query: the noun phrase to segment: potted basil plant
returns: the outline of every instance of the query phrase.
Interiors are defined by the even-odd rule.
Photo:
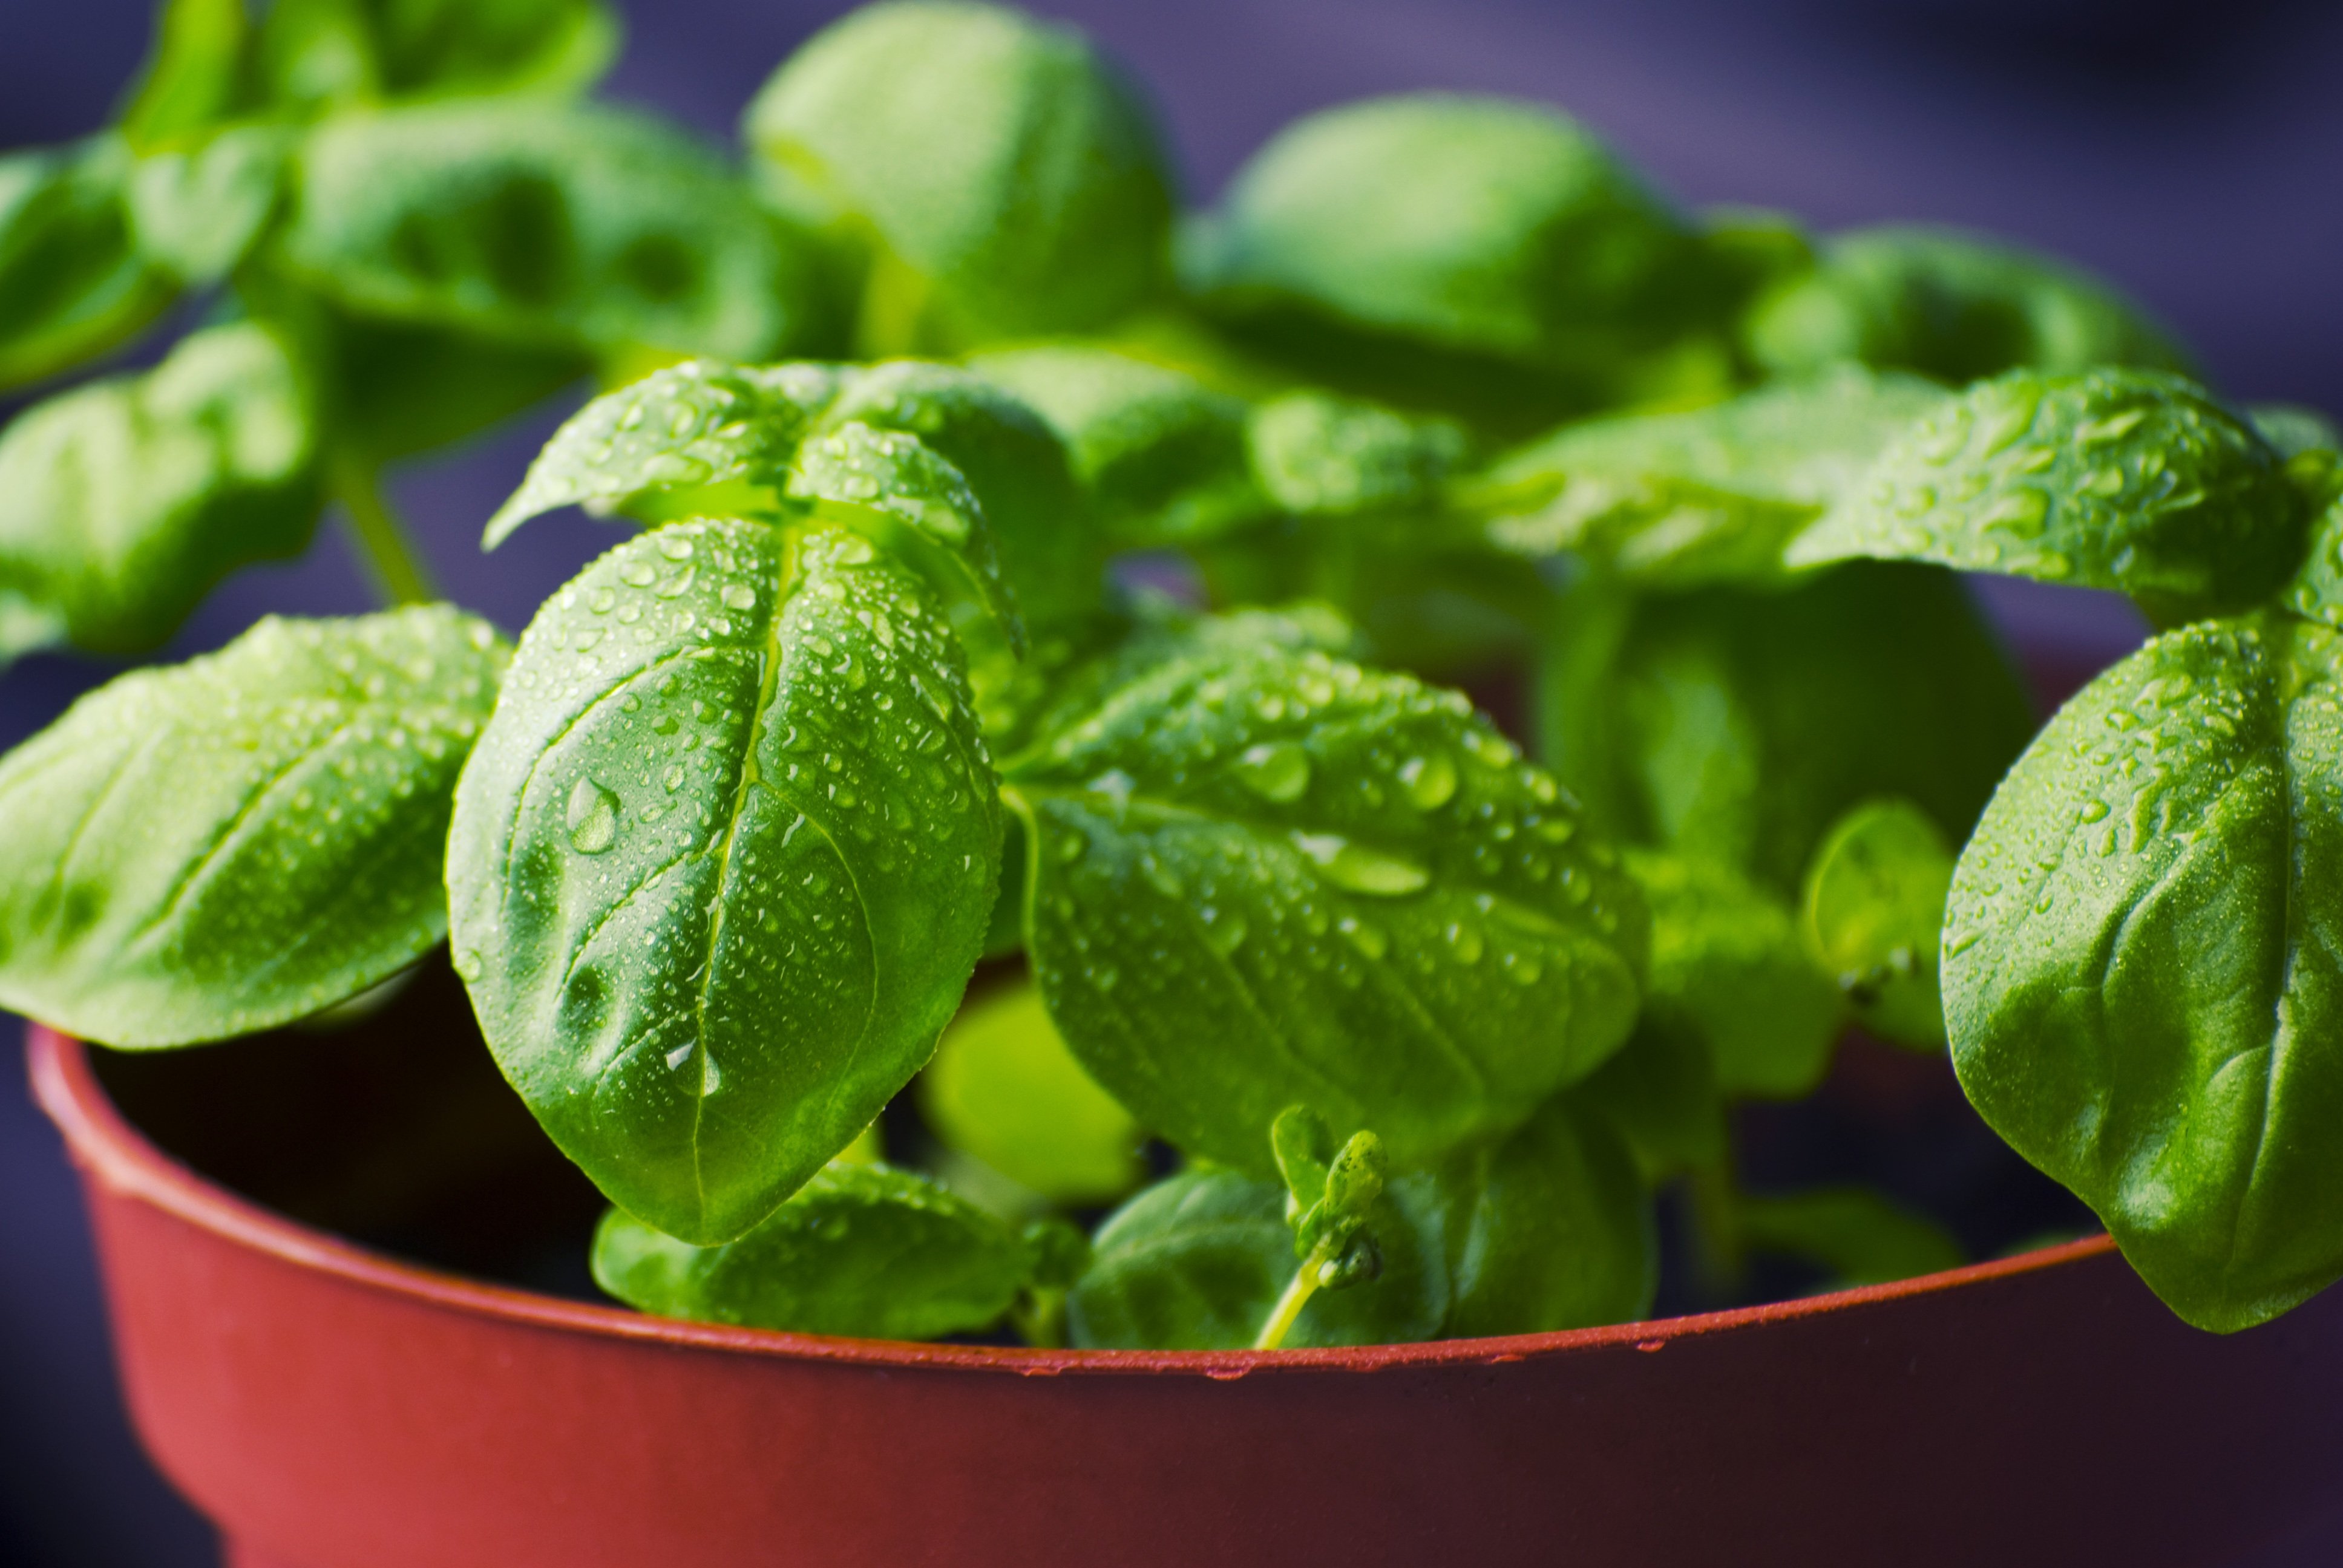
[[[1535,106],[1426,95],[1340,107],[1292,126],[1176,233],[1169,158],[1134,88],[1075,35],[990,6],[886,4],[848,16],[785,62],[746,116],[743,175],[651,123],[574,102],[612,37],[600,7],[177,4],[119,129],[82,149],[20,156],[0,260],[73,281],[0,323],[0,373],[29,381],[126,342],[182,287],[220,288],[221,314],[152,370],[57,391],[0,434],[0,627],[12,647],[150,648],[226,569],[301,547],[330,494],[373,550],[393,608],[344,620],[266,619],[218,653],[120,676],[0,763],[0,1003],[43,1020],[43,1091],[89,1163],[141,1419],[252,1561],[563,1558],[694,1544],[719,1561],[789,1529],[811,1560],[931,1553],[972,1528],[999,1551],[1166,1559],[1305,1542],[1279,1478],[1340,1498],[1380,1553],[1412,1517],[1502,1557],[1560,1518],[1628,1561],[1627,1492],[1544,1490],[1523,1469],[1586,1400],[1655,1450],[1695,1417],[1762,1447],[1788,1390],[1828,1382],[1837,1417],[1800,1429],[1806,1473],[1865,1464],[1865,1423],[1959,1400],[1962,1343],[2082,1404],[2126,1457],[2129,1383],[2211,1431],[2242,1397],[2268,1433],[2308,1433],[2315,1389],[2275,1375],[2322,1342],[2319,1310],[2216,1348],[2125,1292],[2099,1241],[1973,1268],[1941,1226],[1871,1191],[1749,1190],[1735,1108],[1815,1094],[1849,1027],[1951,1064],[1984,1121],[2085,1203],[2179,1319],[2226,1333],[2278,1318],[2343,1274],[2319,869],[2334,818],[2337,437],[2317,416],[2223,402],[2166,334],[2095,280],[1986,241],[1912,229],[1813,239],[1786,218],[1679,212],[1571,120]],[[603,1199],[592,1279],[648,1319],[403,1271],[177,1174],[116,1116],[69,1035],[134,1053],[268,1034],[320,1054],[444,950],[501,1081]],[[433,596],[374,482],[383,462],[480,427],[590,373],[606,385],[545,447],[485,538],[572,507],[638,528],[547,598],[518,641]],[[2162,632],[2036,729],[2025,686],[1956,574],[1996,571],[2130,594]],[[1871,1292],[1652,1326],[1660,1191],[1714,1260],[1785,1252]],[[2184,1554],[2264,1518],[2297,1477],[2249,1444],[2226,1456],[2235,1510],[2140,1518],[2141,1549]],[[2030,1485],[2033,1421],[1968,1413],[1913,1440],[1975,1485]],[[1004,1513],[1052,1420],[1114,1479],[1048,1531]],[[608,1495],[540,1510],[581,1463],[598,1401],[642,1411]],[[932,1419],[940,1492],[890,1516],[873,1446]],[[1453,684],[1495,671],[1527,688],[1522,748]],[[1809,1516],[1745,1464],[1716,1505]],[[2000,1549],[1989,1520],[1911,1547],[1915,1559]],[[800,1473],[778,1492],[743,1478],[762,1432]],[[460,1429],[494,1485],[403,1432]],[[335,1324],[428,1353],[340,1356]],[[560,1417],[514,1456],[534,1401]]]

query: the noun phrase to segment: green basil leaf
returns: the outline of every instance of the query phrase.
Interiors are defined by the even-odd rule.
[[[1161,288],[1166,274],[1173,181],[1165,147],[1141,95],[1076,33],[1001,8],[975,5],[892,4],[866,6],[820,32],[776,71],[744,116],[743,137],[762,161],[810,186],[867,226],[880,259],[864,307],[863,347],[873,355],[958,347],[990,338],[1090,328],[1128,313]]]
[[[2268,615],[2195,625],[2157,638],[2071,699],[2013,769],[1958,860],[1945,927],[1943,988],[1954,1060],[1967,1096],[2003,1139],[2094,1208],[2150,1287],[2189,1322],[2225,1332],[2274,1317],[2343,1275],[2343,1151],[2329,1133],[2343,1117],[2343,1059],[2331,1048],[2343,996],[2343,947],[2330,913],[2343,854],[2343,651],[2333,630]]]
[[[1787,280],[1758,300],[1743,325],[1744,342],[1759,363],[1777,374],[1795,373],[1842,359],[1908,369],[1958,385],[2024,366],[2058,376],[2111,364],[2186,371],[2187,357],[2162,328],[2100,279],[2020,249],[1940,229],[1889,226],[1845,233],[1828,243],[1819,268]]]
[[[2256,430],[2282,456],[2288,458],[2315,450],[2332,451],[2343,447],[2343,432],[2329,417],[2317,410],[2290,404],[2256,404],[2244,410]]]
[[[2255,430],[2188,382],[2158,372],[2108,369],[2063,377],[2020,371],[1973,387],[1888,446],[1858,487],[1788,548],[1794,565],[1864,556],[1916,559],[2130,593],[2157,618],[2173,620],[2255,605],[2273,593],[2302,559],[2303,509],[2277,452]]]
[[[1687,1031],[1702,1040],[1714,1065],[1715,1085],[1725,1094],[1796,1099],[1820,1082],[1843,1021],[1839,991],[1809,956],[1789,906],[1723,864],[1631,849],[1624,857],[1651,911],[1652,933],[1644,1020],[1660,1030]]]
[[[1193,255],[1200,283],[1216,307],[1242,317],[1287,309],[1427,345],[1542,367],[1606,369],[1674,330],[1694,304],[1686,274],[1698,266],[1698,250],[1684,223],[1579,125],[1541,105],[1422,94],[1348,104],[1302,118],[1279,133],[1234,178],[1220,220]]]
[[[920,1341],[983,1329],[1007,1313],[1032,1270],[1027,1247],[1003,1222],[915,1173],[877,1164],[834,1161],[822,1169],[768,1218],[734,1241],[701,1248],[671,1237],[618,1209],[608,1212],[596,1231],[591,1261],[596,1282],[608,1293],[647,1312],[669,1317],[801,1332]]]
[[[411,963],[445,937],[447,907],[437,869],[457,775],[494,698],[506,651],[488,625],[442,606],[333,621],[264,620],[224,650],[176,667],[126,674],[76,703],[62,719],[0,762],[0,1004],[106,1044],[138,1048],[185,1045],[269,1029],[346,1000]]]
[[[1933,1221],[1869,1188],[1852,1187],[1813,1190],[1794,1194],[1745,1196],[1737,1202],[1735,1218],[1743,1241],[1753,1250],[1790,1255],[1821,1263],[1832,1275],[1825,1289],[1841,1289],[1897,1281],[1959,1267],[1969,1261],[1957,1241]]]
[[[1073,473],[1083,486],[1107,540],[1121,548],[1151,548],[1213,538],[1264,518],[1274,508],[1253,478],[1246,448],[1246,404],[1180,371],[1104,348],[1068,343],[990,353],[970,358],[969,367],[1021,399],[1046,419],[1065,443]]]
[[[33,382],[104,353],[139,334],[175,299],[175,282],[140,253],[134,242],[124,193],[131,159],[119,141],[104,136],[70,148],[15,153],[0,158],[0,388]]]
[[[1834,976],[1859,1021],[1876,1035],[1933,1053],[1946,1043],[1937,977],[1945,904],[1956,861],[1934,819],[1908,801],[1891,799],[1865,803],[1844,816],[1826,837],[1806,874],[1803,925],[1805,940],[1824,971]]]
[[[247,27],[245,0],[166,0],[156,10],[155,40],[138,82],[120,116],[119,129],[132,147],[144,154],[213,126],[235,112],[242,91]]]
[[[945,1032],[936,1055],[920,1080],[920,1107],[930,1128],[948,1145],[1052,1201],[1074,1205],[1097,1204],[1120,1198],[1140,1181],[1141,1131],[1129,1113],[1086,1074],[1052,1026],[1037,987],[1022,983],[972,1002]]]
[[[1436,1174],[1445,1203],[1442,1233],[1453,1298],[1443,1336],[1461,1337],[1536,1332],[1636,1320],[1649,1312],[1656,1282],[1657,1249],[1650,1201],[1628,1150],[1598,1112],[1580,1104],[1575,1093],[1555,1099],[1504,1141]]]
[[[1669,1016],[1647,1006],[1628,1042],[1569,1094],[1575,1104],[1610,1127],[1625,1142],[1644,1181],[1653,1183],[1684,1171],[1709,1170],[1721,1164],[1727,1153],[1725,1109],[1710,1046],[1693,1020],[1680,1011]]]
[[[969,707],[959,650],[920,581],[854,533],[707,519],[669,526],[617,546],[548,602],[521,641],[506,692],[459,788],[447,860],[456,954],[493,1054],[552,1137],[617,1203],[670,1234],[706,1244],[742,1235],[866,1127],[931,1053],[978,957],[995,890],[1001,830],[992,776]]]
[[[257,31],[257,67],[274,101],[297,108],[327,109],[401,98],[518,93],[556,94],[582,90],[600,76],[618,54],[620,28],[615,14],[600,0],[274,0]]]
[[[1081,1347],[1222,1349],[1250,1347],[1298,1267],[1283,1184],[1225,1169],[1187,1171],[1147,1188],[1109,1217],[1093,1237],[1093,1259],[1067,1298],[1067,1325],[1071,1343]],[[1368,1229],[1377,1241],[1383,1264],[1379,1277],[1312,1296],[1282,1342],[1287,1347],[1401,1342],[1435,1338],[1450,1307],[1438,1193],[1430,1178],[1419,1174],[1394,1181],[1369,1211]]]
[[[1490,514],[1489,537],[1503,548],[1535,557],[1573,551],[1630,583],[1666,588],[1773,578],[1783,574],[1782,548],[1830,505],[1850,491],[1883,447],[1946,397],[1940,389],[1914,377],[1842,367],[1804,378],[1772,384],[1722,403],[1686,412],[1616,417],[1570,425],[1500,459],[1472,483],[1461,503]]]
[[[1866,798],[1899,794],[1921,805],[1954,840],[1965,835],[2006,767],[2034,730],[2031,699],[1958,578],[1937,568],[1898,563],[1855,563],[1778,592],[1755,593],[1715,588],[1641,599],[1618,632],[1574,666],[1568,638],[1549,640],[1541,703],[1568,707],[1543,717],[1541,735],[1580,744],[1547,753],[1563,782],[1588,804],[1597,826],[1615,835],[1737,869],[1784,897],[1795,896],[1813,850],[1838,815]]]
[[[160,150],[140,159],[130,175],[126,195],[136,244],[141,252],[189,285],[208,286],[222,280],[246,257],[277,207],[293,145],[285,132],[275,127],[253,126],[228,129],[192,148]]]
[[[336,446],[377,467],[478,434],[578,382],[592,369],[592,357],[572,347],[495,339],[458,327],[366,317],[309,297],[279,290],[260,302],[267,318],[301,346],[303,361],[316,367]],[[240,280],[239,292],[249,297],[260,291]]]
[[[749,361],[777,357],[825,330],[811,255],[797,236],[755,206],[740,182],[706,150],[656,121],[610,109],[480,101],[337,118],[317,128],[301,150],[298,195],[276,245],[274,260],[311,289],[357,313],[547,345],[704,353]]]
[[[1423,505],[1433,499],[1441,482],[1458,465],[1464,449],[1463,432],[1451,422],[1413,419],[1379,407],[1313,392],[1296,392],[1270,400],[1253,410],[1246,429],[1247,447],[1259,484],[1280,507],[1299,515],[1334,515]]]
[[[1305,1104],[1337,1127],[1373,1126],[1403,1166],[1516,1125],[1558,1087],[1592,1070],[1631,1026],[1644,943],[1642,907],[1611,851],[1581,830],[1575,809],[1461,697],[1208,621],[1196,633],[1151,638],[1142,659],[1111,659],[1113,681],[1076,680],[1086,699],[1057,709],[1038,741],[1004,765],[1004,797],[1023,819],[1027,853],[1027,949],[1053,1018],[1084,1067],[1145,1124],[1187,1151],[1244,1168],[1262,1168],[1267,1127],[1288,1105]]]
[[[2304,618],[2343,628],[2343,457],[2325,450],[2309,450],[2288,460],[2288,472],[2313,513],[2304,562],[2279,597],[2281,604]]]
[[[246,563],[297,555],[307,545],[318,513],[315,417],[304,379],[273,334],[246,324],[211,328],[187,337],[152,372],[93,382],[35,406],[0,434],[0,586],[55,611],[74,643],[100,652],[137,653],[163,642],[224,575]]]

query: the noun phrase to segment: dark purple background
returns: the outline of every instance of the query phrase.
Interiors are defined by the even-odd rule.
[[[2112,276],[2177,327],[2229,392],[2343,407],[2343,8],[2309,0],[1093,0],[1035,7],[1082,22],[1149,79],[1175,136],[1192,197],[1208,197],[1261,139],[1294,114],[1352,96],[1417,86],[1492,90],[1548,99],[1583,116],[1683,200],[1780,205],[1822,225],[1922,218],[1991,229],[2065,254]],[[11,1052],[0,1090],[0,1558],[26,1568],[174,1567],[213,1561],[207,1530],[144,1467],[119,1417],[79,1205],[53,1134],[26,1101]],[[548,589],[608,539],[583,525],[528,530],[490,560],[472,549],[478,528],[549,427],[550,416],[400,477],[397,490],[454,597],[516,628]],[[721,138],[769,66],[841,5],[779,0],[631,0],[639,34],[611,85]],[[146,0],[0,0],[0,147],[61,139],[97,128],[146,45]],[[338,614],[372,607],[352,558],[333,531],[299,567],[246,574],[216,598],[179,640],[174,657],[218,644],[270,608]],[[2105,657],[2137,634],[2127,612],[2087,596],[1996,588],[1994,602],[2032,638]],[[105,670],[72,658],[35,658],[0,677],[0,749],[42,726]],[[2258,1568],[2343,1560],[2334,1541],[2299,1541],[2253,1560]]]

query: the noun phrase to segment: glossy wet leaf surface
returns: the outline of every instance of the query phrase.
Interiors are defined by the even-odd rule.
[[[2107,369],[2060,377],[2021,371],[1973,387],[1890,445],[1855,491],[1789,548],[1790,561],[1808,564],[1858,556],[1933,560],[1952,567],[2128,592],[2160,621],[2247,608],[2273,593],[2299,564],[2305,508],[2285,477],[2281,457],[2249,425],[2186,380],[2157,372]]]
[[[2163,636],[2096,680],[2053,720],[2012,771],[1961,857],[1953,884],[1945,933],[1944,997],[1955,1064],[1972,1103],[2010,1144],[2093,1206],[2149,1285],[2190,1322],[2227,1332],[2273,1317],[2343,1273],[2343,1165],[2330,1131],[2343,1114],[2343,1059],[2333,1048],[2343,1000],[2343,951],[2331,890],[2343,874],[2343,662],[2332,630],[2267,616],[2204,623]]]
[[[82,648],[114,653],[142,651],[163,642],[223,576],[253,561],[297,555],[309,542],[319,507],[317,416],[307,384],[279,340],[261,327],[247,324],[210,328],[188,337],[153,371],[93,382],[35,406],[0,433],[0,588],[54,613],[56,629]]]
[[[601,1288],[643,1311],[668,1317],[811,1333],[920,1341],[983,1329],[1004,1315],[1028,1280],[1032,1264],[1025,1243],[1001,1221],[915,1173],[875,1163],[836,1161],[825,1167],[762,1222],[735,1241],[695,1248],[614,1209],[598,1228],[591,1261]]]
[[[176,1046],[258,1031],[338,1003],[418,959],[445,935],[447,908],[437,868],[457,776],[494,699],[506,649],[486,624],[440,606],[337,621],[264,620],[223,651],[179,666],[128,674],[79,701],[62,719],[0,762],[0,1001],[85,1038],[123,1047]]]
[[[460,789],[448,859],[456,955],[499,1064],[560,1146],[622,1207],[671,1234],[705,1243],[736,1237],[759,1221],[864,1128],[930,1055],[975,961],[991,907],[1001,834],[990,770],[970,712],[958,650],[922,582],[853,533],[741,521],[673,524],[612,549],[549,601],[521,642],[506,696]]]
[[[1860,479],[1883,446],[1946,398],[1941,389],[1916,377],[1842,367],[1806,377],[1772,384],[1721,403],[1685,412],[1614,417],[1571,425],[1503,456],[1468,487],[1493,515],[1489,535],[1504,548],[1539,556],[1567,550],[1588,558],[1628,581],[1666,587],[1776,578],[1783,574],[1782,548]]]
[[[1259,1170],[1270,1121],[1289,1104],[1307,1104],[1337,1128],[1374,1127],[1403,1165],[1517,1124],[1557,1087],[1587,1072],[1624,1039],[1634,1012],[1644,941],[1642,906],[1609,849],[1583,829],[1573,805],[1458,695],[1362,668],[1226,622],[1204,621],[1191,634],[1145,637],[1051,712],[1037,739],[1003,767],[1028,838],[1027,948],[1053,1017],[1084,1066],[1149,1127],[1186,1150]]]

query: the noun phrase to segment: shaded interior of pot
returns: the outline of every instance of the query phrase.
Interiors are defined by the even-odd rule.
[[[95,1053],[99,1077],[126,1116],[165,1151],[225,1186],[277,1211],[400,1258],[487,1280],[575,1299],[602,1301],[587,1271],[588,1244],[604,1200],[548,1141],[494,1067],[445,954],[433,955],[377,1010],[337,1024],[311,1023],[190,1051]],[[1821,1092],[1794,1104],[1747,1104],[1735,1114],[1738,1164],[1751,1191],[1785,1192],[1861,1182],[1939,1221],[1978,1261],[2097,1229],[2087,1210],[2005,1148],[1966,1106],[1946,1059],[1918,1057],[1851,1034]],[[1720,1271],[1698,1242],[1694,1193],[1679,1188],[1661,1196],[1662,1270],[1655,1312],[1664,1316],[1794,1296],[1830,1285],[1813,1265],[1758,1253],[1736,1271]],[[919,1166],[936,1152],[907,1092],[889,1111],[882,1125],[891,1159]],[[979,987],[1007,977],[980,972]]]

